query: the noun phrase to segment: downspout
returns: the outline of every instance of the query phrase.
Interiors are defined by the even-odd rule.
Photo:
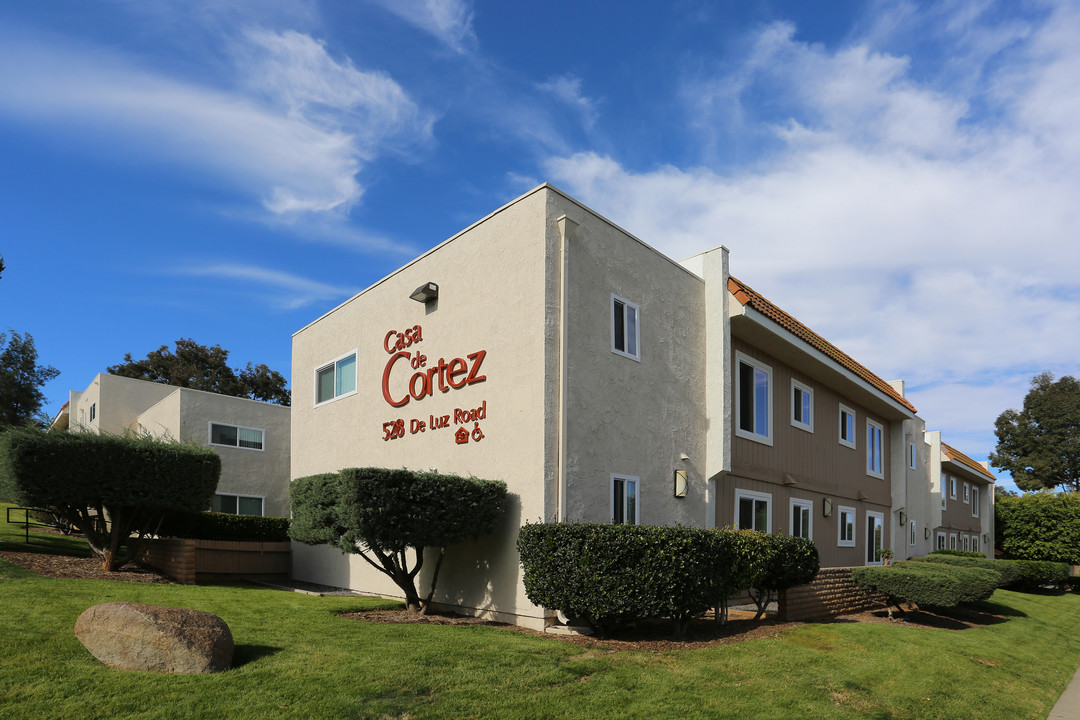
[[[562,522],[566,521],[567,505],[567,410],[568,362],[567,358],[568,336],[567,318],[568,292],[568,250],[569,236],[579,224],[562,214],[556,221],[560,236],[560,261],[559,278],[560,292],[559,315],[560,340],[559,347],[559,416],[558,439],[558,508],[557,521]]]

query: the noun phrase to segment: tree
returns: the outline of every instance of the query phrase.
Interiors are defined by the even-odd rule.
[[[22,335],[11,330],[9,340],[6,333],[0,333],[0,409],[0,430],[38,420],[44,398],[42,390],[43,385],[58,376],[59,372],[55,367],[37,365],[37,353],[32,336],[28,333]]]
[[[1072,564],[1080,563],[1080,493],[1052,493],[1045,490],[1017,497],[999,498],[995,504],[995,529],[996,545],[1007,557],[1028,560],[1062,562]]]
[[[505,483],[448,475],[376,468],[351,468],[340,472],[298,478],[290,484],[290,498],[293,518],[289,528],[292,539],[312,545],[327,544],[346,552],[360,555],[369,565],[388,576],[403,592],[408,610],[425,613],[431,602],[447,547],[467,540],[476,539],[493,532],[503,512],[507,491]],[[422,599],[416,588],[416,578],[423,566],[426,548],[438,549],[428,594]],[[406,552],[411,548],[415,554],[411,567]]]
[[[134,360],[129,352],[124,355],[124,362],[107,368],[110,374],[239,397],[244,397],[288,406],[291,401],[285,378],[264,364],[253,365],[249,362],[243,370],[234,370],[227,365],[229,351],[218,345],[208,347],[186,338],[175,340],[175,352],[170,351],[167,345],[163,345],[140,360]]]
[[[1056,381],[1051,373],[1045,372],[1034,377],[1021,410],[1009,409],[1002,413],[995,422],[995,433],[998,439],[997,451],[990,454],[989,461],[995,467],[1010,472],[1015,483],[1021,490],[1052,489],[1063,485],[1075,492],[1080,490],[1080,381],[1070,376],[1065,376]]]
[[[220,457],[211,449],[131,435],[123,437],[91,433],[49,433],[27,428],[16,428],[0,434],[0,495],[26,506],[48,509],[82,531],[94,553],[101,557],[103,570],[113,571],[139,556],[146,538],[156,533],[165,514],[171,511],[200,511],[208,509],[220,476]]]

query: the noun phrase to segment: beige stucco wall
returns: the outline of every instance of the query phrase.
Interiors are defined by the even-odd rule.
[[[94,432],[122,433],[128,429],[135,429],[138,414],[176,390],[175,387],[102,373],[97,375],[87,388],[75,398],[72,393],[73,403],[69,406],[70,428],[74,430],[80,428],[80,421],[85,418],[82,428]],[[94,422],[89,421],[90,406],[96,404],[96,418]]]

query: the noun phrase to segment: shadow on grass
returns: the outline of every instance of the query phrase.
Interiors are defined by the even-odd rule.
[[[232,669],[238,668],[266,657],[269,657],[281,651],[283,648],[274,646],[251,644],[239,644],[234,647]]]
[[[973,603],[971,607],[983,612],[1006,617],[1027,617],[1027,614],[1017,609],[998,603],[987,601]]]

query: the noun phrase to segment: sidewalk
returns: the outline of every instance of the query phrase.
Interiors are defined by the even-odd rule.
[[[1048,716],[1046,720],[1080,720],[1080,669],[1078,669]]]

